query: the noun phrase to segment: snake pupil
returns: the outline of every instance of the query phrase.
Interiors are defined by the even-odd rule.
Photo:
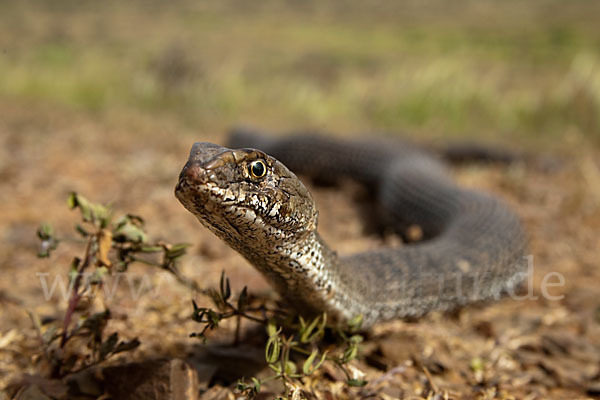
[[[256,161],[250,164],[250,172],[252,176],[258,178],[263,177],[266,173],[266,168],[263,162],[261,161]]]

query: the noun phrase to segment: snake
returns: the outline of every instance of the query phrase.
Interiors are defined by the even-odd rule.
[[[527,239],[519,216],[497,196],[463,187],[454,182],[449,168],[439,157],[416,145],[404,142],[378,141],[371,139],[340,139],[314,134],[293,134],[285,136],[268,136],[249,129],[234,129],[226,146],[205,142],[194,143],[176,185],[175,196],[202,224],[239,253],[263,274],[284,300],[302,315],[314,315],[325,312],[331,320],[340,323],[361,320],[364,329],[386,320],[418,318],[434,310],[450,311],[472,303],[499,299],[503,295],[514,293],[524,279]],[[373,197],[376,210],[371,215],[380,215],[388,226],[399,234],[417,226],[420,240],[341,256],[323,240],[317,229],[319,215],[314,198],[296,174],[328,182],[350,179],[362,184]]]

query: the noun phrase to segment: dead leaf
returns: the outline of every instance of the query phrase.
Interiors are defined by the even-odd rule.
[[[98,242],[98,248],[97,257],[99,262],[106,267],[110,267],[111,263],[108,257],[108,254],[112,246],[112,232],[107,229],[101,229]]]

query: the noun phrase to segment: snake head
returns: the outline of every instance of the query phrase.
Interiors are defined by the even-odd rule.
[[[176,196],[186,209],[193,213],[203,224],[237,250],[246,253],[255,247],[263,249],[288,243],[291,237],[298,239],[316,229],[318,215],[314,201],[308,190],[301,182],[285,165],[261,151],[253,149],[232,150],[212,143],[194,143],[188,161],[181,172],[175,191]]]

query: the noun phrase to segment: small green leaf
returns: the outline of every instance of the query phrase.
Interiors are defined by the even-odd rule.
[[[245,391],[250,387],[244,382],[243,378],[239,380],[238,381],[236,385],[236,389],[241,392]]]
[[[114,351],[117,345],[118,341],[118,333],[114,332],[103,342],[102,343],[100,349],[100,359],[103,360],[107,357],[106,356]]]
[[[281,368],[279,364],[274,364],[270,363],[272,364],[268,364],[268,367],[273,370],[276,374],[281,374]]]
[[[276,326],[275,321],[272,319],[270,319],[267,324],[267,329],[266,327],[267,333],[267,335],[270,337],[274,336],[278,334],[278,330]]]
[[[79,208],[82,216],[82,219],[86,222],[92,222],[92,210],[89,202],[85,197],[81,196],[74,192],[72,192],[69,196],[67,201],[70,209]]]
[[[300,318],[301,326],[304,325],[304,328],[300,330],[300,343],[308,343],[312,341],[316,340],[324,334],[324,330],[327,318],[326,312],[312,320],[309,326],[305,326],[304,322],[302,318]]]
[[[166,254],[171,258],[175,258],[185,254],[186,250],[190,245],[190,244],[185,243],[181,243],[179,244],[171,245],[167,251]]]
[[[38,257],[43,258],[49,257],[51,252],[56,249],[59,243],[58,239],[54,237],[53,228],[49,224],[43,223],[37,230],[37,235],[41,242],[40,247],[38,253]]]
[[[245,285],[244,287],[238,298],[237,306],[237,310],[242,312],[248,303],[248,299],[247,288]]]
[[[111,215],[109,208],[99,204],[90,202],[84,197],[74,192],[69,195],[67,202],[70,209],[80,208],[82,219],[86,222],[94,223],[102,228],[106,227],[110,223]]]
[[[107,267],[101,266],[103,267],[97,267],[92,274],[89,279],[89,283],[93,285],[94,284],[99,284],[103,282],[104,277],[108,272],[109,271]]]
[[[483,360],[479,357],[476,357],[471,360],[470,367],[474,372],[483,371],[485,367],[485,364]]]
[[[54,232],[52,226],[47,223],[42,223],[38,228],[37,233],[38,237],[42,240],[46,240],[52,238],[54,234]]]
[[[218,313],[208,308],[201,307],[197,307],[196,303],[193,301],[194,308],[192,318],[195,321],[201,323],[208,323],[211,329],[217,327],[221,319]]]
[[[363,387],[368,383],[366,380],[358,379],[348,379],[347,382],[348,386],[355,387]]]
[[[188,243],[178,243],[172,245],[170,251],[175,252],[179,252],[186,249],[192,245]]]
[[[78,268],[81,262],[81,258],[75,257],[72,261],[70,266],[68,275],[70,284],[70,286],[79,273]]]
[[[355,359],[357,355],[358,351],[358,347],[355,345],[350,345],[344,352],[344,353],[342,357],[342,363],[347,363]]]
[[[302,331],[306,330],[306,323],[301,314],[299,317],[300,328],[300,332],[304,332]]]
[[[142,246],[140,249],[141,252],[150,253],[154,253],[163,251],[165,249],[161,246]]]
[[[257,378],[253,377],[250,379],[252,379],[254,386],[254,390],[256,393],[260,392],[261,387],[261,383]]]
[[[363,314],[358,314],[349,321],[348,322],[348,327],[350,332],[356,332],[360,330],[362,326],[363,320]]]
[[[93,214],[97,224],[102,228],[105,228],[109,226],[112,217],[110,208],[104,206],[99,204],[94,204]]]
[[[288,360],[285,364],[285,371],[286,375],[292,375],[296,373],[297,372],[297,368],[295,364],[291,361]]]
[[[78,206],[77,195],[75,192],[71,192],[68,197],[67,202],[69,208],[72,209],[76,208]]]
[[[75,230],[83,237],[86,238],[91,234],[85,230],[82,225],[78,224],[76,224],[75,226]]]
[[[120,342],[114,350],[112,354],[116,354],[121,352],[130,351],[138,347],[141,343],[138,338],[135,338],[129,341],[121,342]]]
[[[192,300],[193,310],[192,319],[199,323],[205,324],[201,332],[199,333],[192,333],[189,337],[195,337],[199,338],[204,342],[206,342],[206,337],[204,334],[207,329],[215,329],[219,324],[221,320],[222,316],[209,308],[199,307],[194,300]]]
[[[321,357],[319,361],[314,366],[313,364],[315,359],[318,354],[318,349],[314,349],[306,360],[303,365],[303,372],[306,376],[311,374],[318,369],[322,365],[326,358],[327,352],[324,352]]]
[[[265,358],[267,363],[272,364],[278,361],[279,359],[281,347],[280,338],[276,335],[274,335],[269,337],[265,347]]]
[[[357,344],[361,343],[364,340],[362,336],[360,335],[354,335],[350,337],[349,342],[356,345]]]
[[[115,230],[114,235],[114,241],[119,242],[143,243],[147,240],[147,236],[142,228],[130,223],[126,223]]]
[[[231,291],[229,279],[225,275],[225,271],[222,271],[222,274],[220,280],[220,293],[221,297],[225,302],[229,299],[231,295]]]
[[[101,337],[104,329],[107,323],[108,319],[110,319],[110,311],[107,309],[106,311],[95,313],[84,319],[81,325],[81,328],[89,329],[97,337]]]

